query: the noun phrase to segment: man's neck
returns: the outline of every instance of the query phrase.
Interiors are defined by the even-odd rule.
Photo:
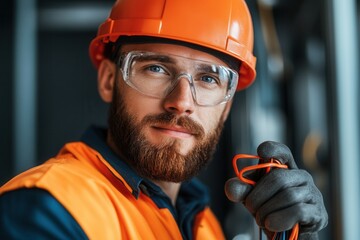
[[[173,206],[175,206],[176,200],[180,189],[181,183],[167,182],[163,181],[159,181],[151,180],[160,187],[163,191],[171,200]]]

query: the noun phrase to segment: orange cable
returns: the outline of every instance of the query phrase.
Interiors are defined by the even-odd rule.
[[[237,165],[237,160],[240,159],[261,159],[259,156],[246,154],[238,154],[234,156],[233,161],[232,160],[234,170],[238,178],[243,182],[251,185],[255,185],[257,183],[256,182],[252,180],[245,177],[244,176],[245,172],[252,171],[266,168],[266,173],[268,173],[271,169],[272,168],[278,168],[287,169],[288,167],[287,165],[283,164],[278,160],[274,158],[270,158],[270,162],[266,163],[261,163],[256,165],[250,166],[245,167],[239,171]],[[297,223],[292,229],[291,234],[289,238],[289,240],[296,240],[298,239],[299,231],[299,224]],[[276,235],[276,233],[272,239],[274,240]]]

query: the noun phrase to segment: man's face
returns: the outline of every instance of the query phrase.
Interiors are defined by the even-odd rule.
[[[126,84],[122,79],[122,75],[118,72],[115,82],[112,102],[110,107],[109,126],[109,132],[112,145],[139,174],[147,178],[160,181],[179,182],[187,180],[196,175],[211,158],[219,138],[228,109],[231,104],[223,104],[210,107],[197,106],[193,99],[188,79],[181,79],[173,91],[163,99],[146,96]],[[121,52],[126,52],[136,50],[173,54],[194,59],[198,59],[224,65],[224,63],[212,55],[189,48],[177,45],[163,44],[135,44],[122,46]]]

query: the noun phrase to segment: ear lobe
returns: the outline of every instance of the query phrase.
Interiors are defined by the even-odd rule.
[[[112,101],[113,89],[115,84],[114,84],[116,80],[116,65],[108,59],[104,59],[100,64],[98,70],[98,91],[103,101],[109,103]]]
[[[232,100],[228,102],[227,102],[221,118],[222,121],[225,122],[228,116],[229,115],[233,100]]]

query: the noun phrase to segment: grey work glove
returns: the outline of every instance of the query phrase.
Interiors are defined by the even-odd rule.
[[[282,232],[290,229],[298,222],[300,227],[299,239],[303,240],[308,239],[318,239],[317,232],[327,226],[328,219],[328,215],[323,202],[323,198],[321,193],[315,185],[311,176],[307,171],[299,169],[295,163],[291,152],[287,146],[280,143],[268,141],[260,144],[257,150],[259,156],[263,162],[268,162],[272,157],[288,165],[289,169],[280,169],[274,168],[268,173],[263,175],[257,171],[246,177],[252,179],[256,182],[255,186],[248,185],[240,181],[237,177],[228,180],[225,185],[225,192],[229,200],[236,202],[242,202],[245,206],[255,218],[258,225],[265,230],[265,232],[269,238],[276,232]]]

